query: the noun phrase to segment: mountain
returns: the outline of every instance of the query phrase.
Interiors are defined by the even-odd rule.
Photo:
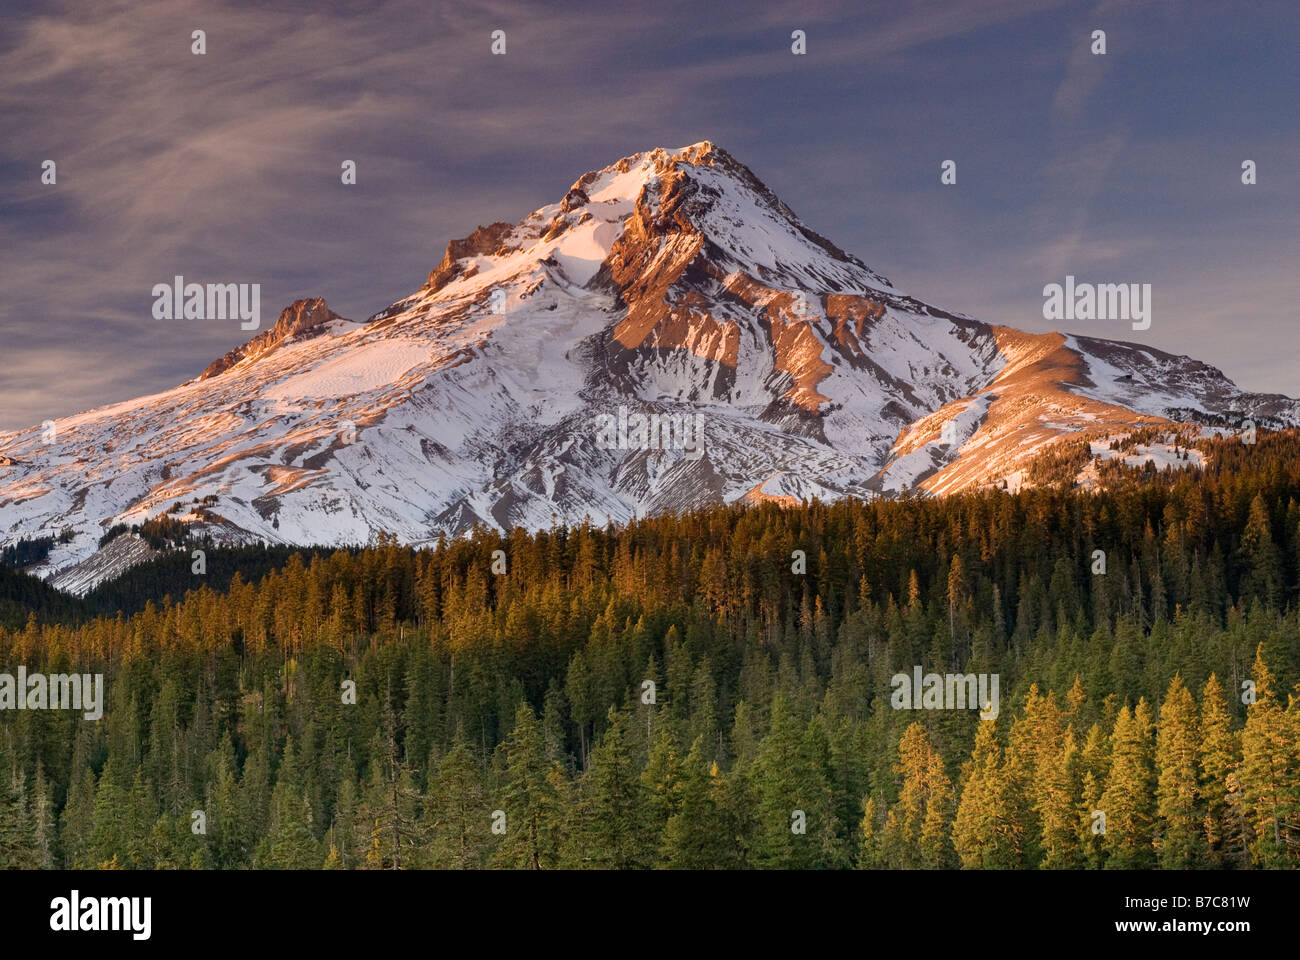
[[[52,439],[39,427],[0,435],[0,545],[59,535],[35,571],[78,593],[154,551],[134,532],[100,545],[105,533],[167,514],[220,542],[363,543],[385,531],[416,545],[481,524],[503,529],[608,521],[720,502],[889,495],[917,488],[939,494],[990,485],[1019,487],[1034,456],[1071,436],[1102,439],[1141,427],[1182,422],[1300,423],[1300,403],[1283,396],[1244,393],[1213,366],[1138,345],[1063,334],[1029,334],[937,308],[915,299],[808,227],[741,163],[709,142],[676,150],[653,149],[581,176],[563,197],[514,223],[492,223],[451,244],[422,287],[361,323],[341,318],[320,299],[297,301],[266,331],[172,390],[57,420]]]

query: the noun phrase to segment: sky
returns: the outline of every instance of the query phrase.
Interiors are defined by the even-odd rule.
[[[810,226],[922,301],[1035,333],[1054,329],[1143,343],[1213,363],[1245,389],[1300,395],[1296,306],[1300,301],[1300,5],[1293,0],[1112,2],[869,0],[846,2],[429,2],[231,2],[7,3],[0,43],[0,431],[177,386],[249,336],[235,320],[155,320],[153,286],[179,275],[194,283],[260,283],[263,329],[295,298],[323,296],[338,314],[361,320],[420,287],[451,239],[559,200],[577,177],[641,150],[712,140],[744,163]],[[1080,282],[1152,284],[1151,328],[1140,332],[1121,320],[1045,321],[1043,287],[1070,275]],[[341,184],[342,161],[356,161],[357,184]],[[942,161],[956,161],[956,184],[940,183]],[[506,54],[492,55],[492,31],[505,30]],[[805,31],[806,54],[792,54],[792,30]],[[1242,161],[1255,161],[1257,183],[1242,184]],[[1092,54],[1093,30],[1105,30],[1106,54]],[[56,183],[41,183],[43,161],[55,160]],[[206,53],[192,53],[192,31],[204,30]]]

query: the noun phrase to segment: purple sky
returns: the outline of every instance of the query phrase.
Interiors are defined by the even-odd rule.
[[[420,286],[450,239],[559,199],[580,174],[640,150],[712,139],[748,165],[810,225],[919,298],[993,322],[1042,331],[1042,285],[1063,280],[1152,283],[1154,320],[1145,333],[1117,321],[1072,322],[1071,331],[1147,343],[1214,363],[1245,388],[1300,395],[1296,325],[1300,288],[1300,147],[1296,101],[1300,85],[1300,4],[1288,1],[1083,3],[880,0],[829,3],[686,2],[281,4],[188,2],[10,3],[0,48],[0,430],[174,386],[247,337],[236,321],[154,320],[151,287],[178,274],[198,283],[261,283],[264,328],[291,299],[321,295],[341,314],[360,320]],[[791,30],[807,31],[807,56],[790,54]],[[958,162],[957,185],[939,184],[942,160]],[[1107,55],[1088,52],[1093,29],[1107,31]],[[340,184],[340,163],[357,161],[358,185]],[[1241,185],[1242,160],[1258,163],[1258,185]],[[508,54],[490,55],[490,34],[505,29]],[[42,160],[57,162],[57,185],[40,184]],[[192,30],[206,31],[207,54],[191,54]]]

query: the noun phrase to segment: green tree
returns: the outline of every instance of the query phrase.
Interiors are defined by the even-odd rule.
[[[702,733],[696,738],[681,767],[680,803],[675,812],[670,815],[665,826],[661,851],[661,863],[670,869],[697,870],[718,868],[728,864],[731,839],[728,835],[724,818],[718,806],[721,781],[716,765],[706,759],[710,752]]]
[[[1200,719],[1200,738],[1198,744],[1198,789],[1208,865],[1214,867],[1240,865],[1248,859],[1248,832],[1243,815],[1238,773],[1241,761],[1240,737],[1234,729],[1223,686],[1212,673],[1203,688]]]
[[[432,838],[429,845],[430,865],[445,869],[475,869],[481,866],[485,846],[490,835],[490,811],[485,801],[485,793],[479,765],[459,729],[451,748],[437,764],[437,776],[431,779],[425,805],[426,817]]]
[[[1241,781],[1243,789],[1242,805],[1253,831],[1252,855],[1256,862],[1268,867],[1281,867],[1300,854],[1300,805],[1297,797],[1300,768],[1292,726],[1275,693],[1273,675],[1265,660],[1262,642],[1258,648],[1252,672],[1255,688],[1255,702],[1248,706],[1246,723],[1241,735],[1242,752]]]
[[[882,834],[882,844],[891,866],[910,868],[922,867],[939,868],[951,866],[954,858],[949,836],[953,811],[952,788],[943,768],[942,759],[932,745],[923,725],[914,721],[906,729],[900,741],[894,771],[901,779],[898,801],[888,810]]]
[[[997,740],[995,716],[988,714],[980,720],[971,757],[965,767],[965,779],[953,826],[953,845],[964,868],[1009,869],[1018,865],[1023,844],[1022,827],[1011,811],[1009,780],[1002,764],[1002,750]]]
[[[1245,568],[1241,589],[1241,596],[1258,596],[1272,606],[1278,606],[1283,596],[1283,580],[1281,555],[1272,534],[1268,508],[1262,493],[1257,493],[1251,503],[1248,518],[1242,534],[1240,552]]]
[[[790,709],[784,696],[778,693],[773,702],[770,730],[759,746],[757,755],[749,772],[755,791],[756,828],[751,855],[754,865],[765,868],[804,869],[838,864],[829,861],[837,832],[832,791],[818,753],[817,733],[809,730]]]
[[[1179,675],[1174,674],[1160,709],[1156,748],[1157,785],[1156,792],[1158,818],[1155,843],[1161,867],[1167,869],[1187,869],[1199,864],[1203,852],[1202,817],[1199,801],[1198,766],[1199,720],[1195,703]]]
[[[608,724],[598,746],[591,751],[590,767],[583,779],[581,828],[583,833],[586,865],[614,869],[644,868],[651,865],[656,846],[652,828],[650,803],[627,737],[624,714],[611,706],[607,716]]]
[[[21,773],[12,768],[6,751],[0,751],[0,869],[36,869],[42,865],[37,826],[29,808],[25,786]]]
[[[543,729],[532,709],[527,703],[521,703],[516,710],[514,727],[504,744],[505,774],[503,789],[503,809],[507,816],[505,836],[498,852],[498,862],[513,867],[537,870],[557,866],[559,854],[559,835],[562,812],[554,783],[550,777],[554,765],[547,760]]]
[[[257,860],[259,866],[269,869],[316,869],[322,863],[320,847],[311,829],[312,822],[311,813],[304,791],[292,737],[286,743],[271,801],[270,831],[261,843]]]
[[[1110,773],[1100,801],[1100,808],[1104,813],[1106,827],[1103,844],[1107,853],[1106,868],[1111,869],[1142,869],[1154,866],[1153,830],[1155,781],[1152,752],[1152,724],[1149,709],[1143,698],[1131,712],[1127,705],[1121,708],[1112,732]]]

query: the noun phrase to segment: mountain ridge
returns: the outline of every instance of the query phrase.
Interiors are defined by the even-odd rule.
[[[1244,393],[1213,366],[1146,346],[1062,333],[1032,334],[927,305],[808,227],[740,161],[707,140],[676,150],[646,150],[579,177],[562,197],[513,223],[491,222],[450,243],[419,289],[358,323],[340,317],[319,297],[294,301],[271,327],[172,390],[59,419],[52,444],[35,428],[1,434],[0,471],[0,544],[70,527],[38,572],[83,592],[105,571],[77,569],[94,557],[104,530],[169,512],[222,542],[365,543],[384,531],[416,544],[481,525],[537,529],[558,522],[622,522],[650,513],[721,502],[893,495],[913,489],[942,495],[983,486],[1019,487],[1032,458],[1065,437],[1100,438],[1175,419],[1300,422],[1300,405],[1285,396]],[[704,416],[706,451],[696,459],[671,446],[605,450],[595,441],[595,421],[620,409],[652,417]]]

